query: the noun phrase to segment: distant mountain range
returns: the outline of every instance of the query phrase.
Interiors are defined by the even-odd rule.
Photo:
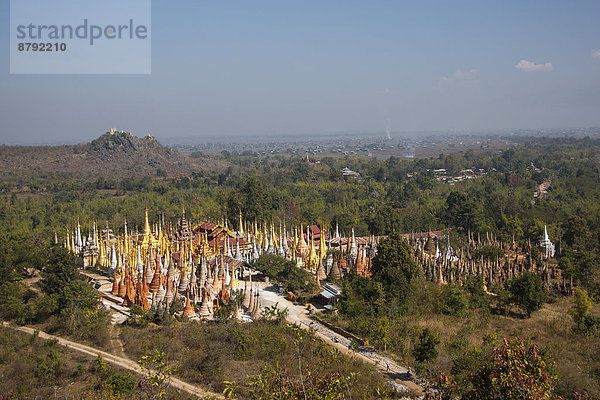
[[[73,145],[51,146],[0,146],[0,170],[5,172],[22,170],[71,173],[89,176],[119,177],[124,176],[155,176],[159,175],[176,176],[183,176],[195,173],[204,173],[219,172],[226,169],[230,165],[225,161],[206,158],[194,158],[183,155],[176,151],[161,144],[152,136],[148,136],[141,138],[125,132],[117,132],[111,130],[89,143]]]

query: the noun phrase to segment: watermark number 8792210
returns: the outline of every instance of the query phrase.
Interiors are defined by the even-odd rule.
[[[54,42],[56,43],[48,42],[43,42],[39,43],[35,42],[31,43],[32,42],[19,42],[17,45],[18,51],[23,51],[46,52],[64,52],[68,49],[66,43],[62,43]]]

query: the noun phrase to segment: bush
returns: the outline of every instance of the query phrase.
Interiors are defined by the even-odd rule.
[[[133,326],[142,328],[148,326],[149,322],[157,319],[156,316],[157,312],[153,309],[149,310],[144,310],[141,306],[133,305],[130,309],[130,317],[126,320],[126,324]]]
[[[483,399],[527,399],[534,400],[555,398],[554,390],[558,380],[554,370],[554,364],[545,360],[537,346],[520,339],[508,340],[504,339],[503,343],[498,347],[494,349],[492,356],[470,379],[473,388],[466,398]]]
[[[475,250],[473,254],[473,259],[478,259],[482,257],[487,260],[491,261],[495,261],[499,258],[502,259],[505,255],[504,251],[500,248],[495,246],[489,245],[484,245]]]
[[[589,314],[584,317],[583,325],[585,334],[592,336],[600,337],[600,317],[593,315]]]
[[[134,389],[136,385],[137,381],[135,377],[129,371],[124,373],[115,373],[111,375],[108,381],[109,384],[115,392],[125,395],[130,394]]]
[[[419,337],[419,341],[415,345],[413,351],[413,355],[418,363],[425,362],[437,358],[438,354],[436,347],[440,342],[439,337],[432,332],[427,328],[425,328]]]
[[[312,274],[296,266],[294,262],[287,260],[275,255],[264,254],[253,263],[253,267],[267,276],[282,286],[288,291],[297,293],[302,291],[311,294],[315,293],[318,289]]]
[[[512,279],[508,282],[508,286],[511,297],[511,302],[526,311],[528,318],[532,312],[539,310],[542,306],[545,299],[545,295],[542,288],[542,282],[540,276],[529,272],[526,272],[521,275]]]
[[[468,296],[461,287],[453,285],[447,285],[444,290],[443,295],[443,305],[442,311],[444,314],[462,317],[466,317],[468,315],[469,301]]]
[[[63,370],[63,358],[62,354],[59,354],[57,350],[53,349],[49,349],[45,354],[39,356],[37,360],[37,370],[36,375],[42,379],[45,383],[49,385],[53,385],[57,383],[60,376]]]
[[[464,284],[464,288],[466,292],[470,294],[470,304],[471,308],[476,308],[489,307],[490,300],[489,295],[485,292],[484,287],[484,279],[482,275],[477,275],[468,277]]]

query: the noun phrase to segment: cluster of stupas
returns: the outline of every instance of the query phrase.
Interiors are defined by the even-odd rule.
[[[351,239],[341,239],[337,227],[335,239],[316,225],[301,226],[288,231],[284,224],[277,227],[273,224],[244,223],[240,215],[238,230],[229,229],[227,220],[220,223],[200,222],[193,227],[187,219],[184,210],[177,224],[165,224],[163,220],[151,225],[146,208],[143,231],[130,232],[125,220],[121,236],[107,226],[99,230],[94,221],[87,236],[83,235],[79,221],[76,228],[67,232],[64,243],[65,247],[84,259],[84,268],[95,267],[106,271],[113,279],[111,294],[120,298],[124,306],[137,305],[146,309],[152,307],[165,311],[174,304],[185,305],[183,316],[191,317],[211,318],[216,308],[229,303],[232,298],[237,299],[233,307],[237,315],[245,311],[248,317],[255,318],[260,316],[258,292],[251,282],[248,264],[265,254],[272,254],[294,262],[314,274],[316,281],[327,279],[338,280],[352,267],[363,276],[369,276],[371,261],[376,250],[374,236],[369,244],[362,238],[355,238],[353,230]],[[240,280],[244,280],[244,289],[240,287]],[[337,246],[340,252],[332,251]]]
[[[272,254],[295,262],[297,266],[313,273],[317,284],[324,280],[337,281],[350,271],[364,277],[371,276],[372,259],[376,256],[378,244],[382,237],[356,237],[353,228],[346,237],[341,237],[337,225],[334,232],[326,232],[316,225],[300,226],[288,231],[284,224],[276,228],[274,224],[245,223],[240,215],[238,230],[229,229],[227,221],[220,223],[200,222],[194,227],[187,221],[184,210],[177,224],[156,223],[151,227],[146,208],[143,231],[130,233],[125,220],[122,235],[117,235],[107,226],[99,232],[94,222],[87,237],[83,236],[79,225],[72,231],[67,231],[64,246],[84,258],[84,267],[93,266],[107,271],[113,278],[112,295],[122,298],[123,304],[165,310],[178,302],[183,308],[183,316],[190,317],[211,318],[216,309],[233,301],[234,314],[241,318],[244,310],[248,318],[258,318],[260,314],[258,292],[252,284],[249,263],[264,254]],[[412,245],[412,254],[428,280],[440,283],[453,283],[461,285],[471,276],[482,276],[487,287],[500,283],[527,270],[541,274],[546,285],[561,281],[560,270],[548,264],[548,259],[555,254],[546,231],[541,244],[543,265],[534,265],[530,257],[534,249],[529,241],[519,249],[515,242],[507,244],[486,233],[484,240],[470,233],[466,244],[456,251],[442,240],[443,231],[401,235]],[[494,260],[473,257],[482,245],[495,246],[503,250],[505,255]],[[568,291],[573,286],[563,281],[558,289]],[[239,284],[243,279],[244,287]]]
[[[510,244],[497,239],[494,235],[487,233],[484,238],[468,232],[466,245],[456,250],[451,247],[449,241],[442,239],[443,232],[406,235],[412,248],[414,258],[420,267],[426,279],[440,284],[449,283],[463,285],[470,277],[481,276],[486,290],[494,285],[501,284],[511,278],[519,275],[526,271],[539,274],[545,287],[561,293],[568,294],[572,292],[573,286],[572,280],[565,280],[557,263],[549,261],[554,255],[554,244],[549,240],[546,227],[539,247],[532,246],[529,240],[520,246],[513,239]],[[490,260],[476,251],[484,246],[492,246],[502,250],[503,255]],[[536,263],[533,257],[534,252],[538,252],[540,261]]]
[[[94,222],[87,238],[82,237],[80,223],[72,232],[68,231],[64,244],[66,248],[83,257],[85,267],[93,266],[105,271],[113,278],[111,294],[121,299],[124,307],[136,305],[146,309],[153,307],[161,311],[169,310],[171,306],[179,303],[183,309],[182,316],[188,317],[212,318],[216,309],[235,300],[232,304],[235,316],[242,318],[243,310],[249,318],[259,318],[261,313],[257,291],[252,289],[251,274],[245,273],[251,248],[240,232],[233,232],[223,225],[204,223],[192,229],[183,212],[175,228],[160,222],[151,227],[146,208],[143,232],[130,233],[125,220],[122,235],[116,235],[107,227],[99,232]],[[244,286],[243,290],[239,289],[239,279],[250,279]],[[235,246],[235,258],[231,253]]]

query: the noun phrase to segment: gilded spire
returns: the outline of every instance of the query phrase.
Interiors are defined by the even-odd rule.
[[[151,232],[151,230],[148,217],[148,210],[146,206],[145,211],[145,215],[144,230],[143,235],[146,236],[150,236]]]

